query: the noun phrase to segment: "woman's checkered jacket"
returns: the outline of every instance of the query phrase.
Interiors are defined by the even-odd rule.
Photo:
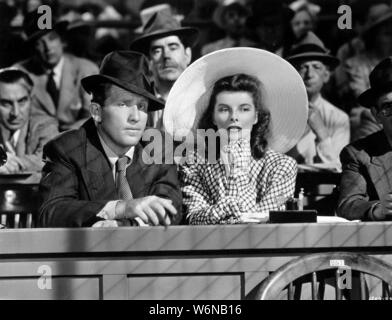
[[[294,194],[297,166],[295,159],[268,149],[263,157],[257,160],[250,156],[247,167],[240,170],[232,170],[228,175],[221,157],[214,163],[201,163],[185,164],[180,166],[180,175],[185,213],[190,224],[226,224],[241,223],[247,218],[268,218],[269,210],[283,210],[285,201]],[[200,158],[194,153],[196,159]]]

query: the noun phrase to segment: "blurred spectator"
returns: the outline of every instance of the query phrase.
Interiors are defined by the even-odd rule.
[[[339,153],[349,142],[350,132],[348,115],[330,103],[322,97],[321,92],[324,85],[329,81],[331,72],[339,64],[339,60],[330,54],[321,41],[313,32],[309,32],[307,38],[300,44],[291,50],[287,60],[294,65],[303,79],[308,96],[309,104],[308,125],[302,138],[298,143],[288,154],[296,159],[298,163],[312,164],[315,163],[322,163],[329,166],[327,167],[340,170]]]
[[[204,55],[217,50],[233,47],[258,47],[258,43],[246,37],[246,22],[251,13],[249,9],[246,5],[245,1],[235,0],[223,0],[223,2],[216,7],[213,16],[213,21],[218,27],[225,31],[225,36],[224,38],[208,44],[202,47],[201,53]]]
[[[294,46],[302,41],[307,36],[309,31],[314,31],[316,23],[317,15],[320,11],[320,7],[304,0],[299,0],[292,3],[287,7],[284,7],[283,12],[283,21],[284,25],[283,30],[283,42],[282,47],[278,49],[276,53],[282,57],[286,57],[289,51]]]
[[[386,11],[377,11],[377,14],[368,23],[362,32],[361,36],[365,44],[365,50],[346,60],[344,67],[345,75],[344,81],[340,80],[339,86],[342,99],[346,104],[346,110],[350,110],[350,117],[352,133],[352,139],[355,140],[380,129],[380,127],[374,118],[368,110],[358,105],[356,101],[357,97],[370,86],[369,79],[369,74],[378,63],[386,57],[392,55],[392,9],[390,8]],[[369,121],[364,123],[364,119]]]
[[[89,115],[90,96],[82,89],[80,82],[81,78],[98,72],[97,66],[90,61],[64,53],[64,44],[61,37],[68,23],[63,21],[52,24],[53,29],[39,29],[38,24],[39,15],[35,10],[26,16],[23,27],[29,44],[33,47],[35,52],[34,56],[16,64],[29,73],[35,84],[34,90],[33,94],[36,102],[34,106],[39,113],[45,114],[56,118],[59,122],[60,130],[65,130],[79,127],[86,119]]]
[[[165,12],[156,12],[146,24],[142,35],[130,44],[130,50],[138,51],[144,54],[149,58],[152,74],[156,88],[156,96],[162,99],[166,100],[170,90],[174,83],[190,63],[192,59],[192,46],[196,43],[198,35],[198,29],[187,27],[181,27],[181,25],[173,16],[169,15]],[[157,128],[162,128],[162,122],[163,110],[159,110],[149,114],[148,125]]]
[[[31,109],[33,83],[29,75],[23,71],[15,68],[5,68],[0,70],[0,142],[7,154],[7,162],[4,166],[0,167],[0,173],[15,173],[23,171],[39,171],[43,168],[42,153],[44,144],[58,134],[57,123],[53,118],[45,116],[34,116]]]
[[[11,26],[11,22],[15,17],[17,13],[17,8],[11,6],[4,2],[0,2],[0,68],[8,67],[17,61],[27,57],[27,53],[24,49],[24,42],[23,38],[12,30]]]

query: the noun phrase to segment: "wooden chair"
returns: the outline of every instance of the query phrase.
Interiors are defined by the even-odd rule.
[[[259,288],[256,294],[256,299],[267,300],[275,300],[281,297],[283,291],[287,288],[288,294],[287,293],[288,300],[294,300],[295,296],[295,281],[298,279],[304,280],[304,276],[310,275],[312,299],[316,300],[323,297],[325,287],[324,276],[318,278],[319,272],[334,272],[334,283],[336,299],[340,301],[343,297],[343,291],[348,289],[342,289],[342,275],[349,269],[358,271],[359,274],[360,300],[368,299],[365,277],[365,273],[382,281],[382,293],[379,297],[391,298],[392,274],[392,266],[377,258],[356,253],[342,252],[333,252],[331,253],[318,253],[296,258],[281,267],[270,275],[262,284]]]
[[[6,185],[2,184],[0,190],[0,224],[8,228],[31,228],[35,227],[35,218],[41,203],[41,198],[38,189],[38,185]]]

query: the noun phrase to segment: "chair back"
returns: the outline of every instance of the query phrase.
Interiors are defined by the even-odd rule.
[[[343,252],[334,252],[330,253],[320,253],[312,254],[296,258],[282,266],[270,275],[262,284],[258,290],[256,295],[256,299],[267,300],[274,300],[279,298],[283,290],[288,289],[288,300],[294,300],[294,281],[306,275],[310,275],[312,292],[312,299],[317,300],[323,295],[325,283],[318,281],[318,271],[333,270],[335,275],[335,281],[334,285],[336,294],[336,299],[341,300],[343,296],[342,279],[342,273],[347,270],[359,272],[360,292],[360,300],[367,299],[367,294],[365,276],[367,274],[375,277],[382,281],[382,297],[387,298],[391,298],[392,274],[392,266],[377,258],[357,253]]]

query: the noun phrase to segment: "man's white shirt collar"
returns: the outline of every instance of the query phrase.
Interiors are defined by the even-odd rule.
[[[64,57],[62,56],[60,60],[56,66],[52,69],[54,74],[54,80],[58,89],[60,86],[61,79],[64,62]]]
[[[110,148],[105,142],[100,135],[98,131],[97,132],[97,133],[106,156],[108,158],[112,168],[112,171],[114,179],[115,181],[115,176],[116,172],[115,171],[115,167],[116,163],[119,158]],[[130,165],[132,161],[135,147],[133,145],[125,154],[125,156],[128,156],[130,160],[128,165]]]

